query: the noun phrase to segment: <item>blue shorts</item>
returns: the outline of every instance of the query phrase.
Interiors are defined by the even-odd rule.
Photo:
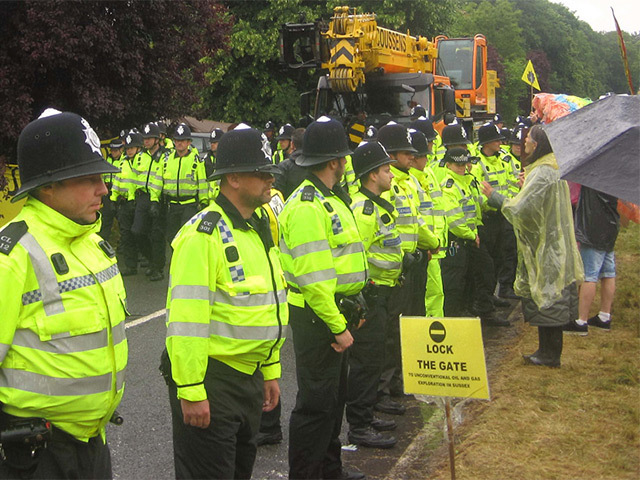
[[[596,282],[601,278],[615,278],[616,274],[615,263],[615,256],[614,251],[607,252],[586,247],[580,246],[580,252],[584,266],[585,276],[585,281],[590,282]]]

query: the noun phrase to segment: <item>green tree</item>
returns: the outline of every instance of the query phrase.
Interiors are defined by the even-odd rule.
[[[165,115],[169,117],[191,113],[204,83],[204,67],[199,62],[200,58],[212,55],[225,44],[230,25],[221,4],[207,1],[114,1],[87,2],[73,1],[0,1],[0,103],[3,107],[3,115],[0,119],[0,150],[12,156],[19,133],[25,125],[49,106],[82,114],[103,136]]]

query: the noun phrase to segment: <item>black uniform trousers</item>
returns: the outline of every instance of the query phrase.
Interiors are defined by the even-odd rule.
[[[385,345],[384,364],[378,387],[378,391],[377,395],[379,400],[392,394],[401,394],[403,390],[402,381],[402,361],[400,341],[399,315],[408,313],[407,307],[410,303],[410,299],[414,288],[411,282],[411,276],[408,274],[402,286],[395,287],[393,295],[389,298]]]
[[[157,215],[151,215],[151,202],[149,194],[141,190],[136,190],[136,203],[134,219],[132,230],[136,238],[138,250],[148,261],[150,269],[155,272],[163,272],[166,261],[166,245],[165,241],[166,231],[166,207],[161,201],[158,205]]]
[[[467,283],[471,276],[471,257],[473,253],[471,250],[477,247],[472,246],[470,241],[460,239],[449,232],[449,248],[441,263],[442,278],[444,295],[444,314],[448,317],[457,317],[469,315],[469,305],[467,293]]]
[[[388,302],[395,289],[387,286],[378,286],[368,290],[365,296],[368,309],[365,323],[357,330],[353,332],[354,342],[349,351],[349,368],[346,407],[346,417],[351,428],[362,428],[370,425],[374,417],[373,408],[377,400],[377,392],[384,364],[385,354],[385,342],[389,318]]]
[[[298,390],[295,406],[290,417],[289,451],[289,479],[329,479],[340,478],[342,472],[340,435],[346,394],[347,370],[347,353],[338,353],[331,347],[331,343],[335,343],[335,337],[326,325],[307,304],[302,308],[290,305],[290,324],[293,335]]]
[[[167,241],[171,243],[179,230],[186,222],[198,212],[198,208],[197,203],[181,204],[173,202],[169,202],[168,207],[166,221],[166,231]]]
[[[127,269],[132,270],[136,270],[138,261],[138,253],[135,234],[131,231],[135,215],[135,201],[123,201],[118,203],[117,217],[119,226],[120,235],[120,239],[117,250],[118,259],[122,261]]]
[[[498,273],[498,279],[501,289],[507,288],[508,289],[512,288],[515,280],[517,264],[517,242],[512,224],[503,218],[503,254],[502,263],[499,268]]]
[[[71,435],[53,426],[52,436],[47,444],[47,448],[38,450],[36,458],[31,459],[31,449],[20,446],[14,447],[5,445],[6,461],[0,463],[0,479],[112,479],[112,468],[109,448],[100,435],[92,438],[87,442],[79,441]],[[18,417],[2,413],[2,425]]]
[[[204,382],[210,407],[211,421],[206,429],[185,425],[175,383],[169,378],[169,396],[172,415],[175,474],[177,479],[247,479],[251,478],[257,450],[255,439],[258,432],[264,394],[264,383],[262,374],[259,369],[252,375],[244,374],[221,362],[210,358]]]
[[[429,259],[427,250],[420,249],[422,254],[420,261],[413,265],[407,275],[407,281],[412,285],[410,294],[408,297],[408,303],[403,314],[415,316],[425,316],[426,314],[425,296],[427,279],[427,270]]]
[[[482,220],[484,225],[478,227],[478,235],[480,238],[480,251],[488,253],[474,259],[474,273],[480,276],[481,288],[475,289],[474,300],[475,310],[479,313],[485,313],[486,309],[494,310],[488,306],[493,305],[491,299],[494,293],[497,282],[497,273],[502,263],[503,254],[504,218],[500,211],[494,212],[484,212]]]

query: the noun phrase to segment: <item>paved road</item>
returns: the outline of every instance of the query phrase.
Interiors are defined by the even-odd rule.
[[[129,363],[125,396],[119,410],[126,420],[123,426],[108,426],[108,437],[112,453],[114,476],[121,479],[174,479],[170,413],[166,387],[158,369],[160,353],[164,347],[165,331],[165,316],[162,310],[165,305],[167,281],[151,283],[142,275],[125,278],[131,316],[127,319],[127,335],[129,343]],[[353,466],[367,473],[370,480],[384,479],[422,426],[421,408],[419,402],[406,398],[401,401],[409,408],[404,417],[385,417],[397,419],[398,429],[394,434],[399,440],[397,446],[390,450],[361,449],[355,452],[345,451],[343,457],[345,464]],[[287,462],[288,421],[297,391],[292,341],[286,341],[282,353],[283,374],[280,382],[282,394],[283,409],[282,420],[284,439],[281,445],[272,445],[259,448],[253,478],[266,480],[287,478]],[[502,329],[492,329],[488,339],[496,335],[503,336],[497,331]],[[344,421],[342,440],[346,443],[346,426]]]

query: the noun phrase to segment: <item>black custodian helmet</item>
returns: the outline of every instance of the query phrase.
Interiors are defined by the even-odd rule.
[[[159,138],[160,136],[160,130],[159,126],[155,123],[151,122],[146,124],[142,127],[142,137],[145,138]]]
[[[496,124],[492,123],[487,123],[479,128],[478,133],[478,144],[483,145],[490,142],[499,140],[501,141],[505,139],[500,129]]]
[[[291,140],[292,135],[295,129],[291,124],[286,124],[282,126],[281,126],[278,132],[277,140]]]
[[[381,144],[375,140],[360,144],[355,150],[352,156],[352,162],[356,178],[360,178],[365,174],[383,165],[396,162],[395,160],[390,158],[387,152]]]
[[[407,128],[394,122],[389,122],[389,123],[380,128],[378,132],[378,140],[385,148],[387,152],[393,152],[404,151],[413,153],[417,153],[411,142],[411,136]]]
[[[191,129],[186,123],[181,123],[175,127],[174,133],[172,137],[175,140],[188,140],[192,139]]]
[[[341,123],[324,116],[311,123],[305,130],[302,153],[295,160],[297,165],[302,166],[310,166],[320,164],[337,158],[341,158],[351,154],[352,152],[349,148],[346,134]]]
[[[428,141],[425,135],[420,131],[413,129],[408,129],[411,136],[411,141],[412,145],[416,151],[418,156],[425,156],[431,152],[428,145]]]
[[[135,130],[131,130],[125,135],[124,140],[125,148],[137,147],[142,148],[143,146],[143,138],[144,138],[142,134]]]
[[[466,131],[462,125],[456,123],[456,124],[447,125],[442,132],[442,141],[444,146],[457,145],[470,144],[471,142],[469,139]]]
[[[223,130],[219,128],[215,128],[211,131],[210,136],[210,142],[212,143],[219,142],[224,134]]]
[[[104,160],[100,148],[100,139],[86,120],[75,113],[63,112],[53,109],[47,109],[40,117],[27,125],[22,131],[18,139],[17,157],[22,186],[15,192],[12,202],[17,201],[36,188],[54,182],[88,175],[119,172],[120,170]]]
[[[409,123],[408,127],[414,129],[423,133],[428,141],[433,141],[437,137],[437,133],[433,126],[432,121],[425,117],[421,117]]]
[[[275,174],[280,171],[272,162],[268,141],[265,135],[259,131],[241,122],[235,129],[224,134],[219,143],[216,158],[215,170],[208,180],[216,179],[228,173],[253,172],[261,172]]]

